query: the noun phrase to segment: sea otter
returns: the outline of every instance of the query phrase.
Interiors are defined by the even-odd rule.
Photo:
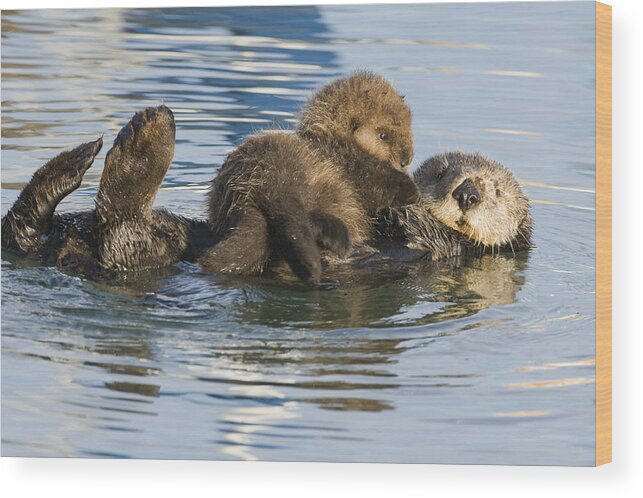
[[[103,143],[102,138],[62,153],[42,166],[33,176],[1,223],[2,247],[21,254],[38,254],[47,262],[68,270],[92,276],[112,271],[135,270],[170,265],[182,259],[195,260],[198,253],[216,241],[206,222],[178,216],[162,209],[152,210],[152,204],[173,157],[175,136],[175,126],[172,112],[165,105],[139,111],[119,133],[106,157],[94,210],[76,213],[54,214],[55,208],[63,198],[80,186],[83,176],[92,164]]]
[[[198,259],[206,269],[219,273],[249,274],[260,273],[269,265],[283,259],[302,281],[319,282],[322,268],[319,248],[329,250],[341,257],[346,256],[354,245],[363,242],[372,235],[371,219],[380,209],[411,204],[419,198],[418,190],[406,172],[413,155],[410,109],[388,81],[370,72],[358,72],[348,77],[337,80],[319,90],[308,102],[295,132],[271,131],[249,137],[229,155],[213,181],[209,195],[209,221],[214,232],[223,240]]]
[[[166,106],[140,111],[120,132],[108,154],[94,210],[80,213],[53,214],[57,204],[78,186],[102,145],[102,139],[82,145],[53,159],[38,170],[2,221],[2,247],[23,254],[36,254],[64,269],[95,277],[114,271],[164,267],[180,260],[194,261],[214,248],[219,240],[206,221],[179,216],[162,209],[151,209],[154,198],[172,158],[174,139],[174,123],[171,111]],[[374,265],[383,261],[437,260],[496,251],[518,251],[530,247],[531,221],[528,202],[512,174],[501,165],[482,156],[455,152],[438,155],[424,162],[413,175],[423,197],[414,204],[401,208],[384,208],[375,221],[377,236],[357,248],[343,263],[355,266]],[[331,251],[324,250],[327,263]]]
[[[467,154],[460,152],[450,152],[437,155],[423,162],[413,175],[414,180],[421,192],[421,198],[417,203],[400,209],[390,208],[380,211],[377,221],[377,232],[384,237],[394,240],[395,244],[402,243],[422,259],[435,261],[446,258],[497,252],[526,250],[531,246],[532,221],[529,203],[516,179],[503,165],[479,154]]]

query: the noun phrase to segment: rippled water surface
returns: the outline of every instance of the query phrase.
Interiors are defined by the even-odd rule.
[[[156,203],[187,215],[204,215],[204,190],[227,153],[249,133],[268,126],[290,127],[310,90],[356,68],[369,68],[391,79],[414,110],[416,161],[445,150],[480,151],[508,165],[524,184],[533,206],[536,248],[527,254],[481,258],[459,268],[448,265],[362,272],[316,291],[257,279],[222,279],[185,264],[120,285],[88,281],[2,253],[2,454],[47,456],[551,464],[594,464],[595,312],[594,3],[571,3],[132,10],[61,10],[2,12],[2,213],[6,212],[34,170],[61,150],[104,134],[107,144],[136,109],[163,102],[174,110],[177,122],[177,153]],[[90,208],[99,181],[106,145],[78,191],[61,203],[60,211]]]

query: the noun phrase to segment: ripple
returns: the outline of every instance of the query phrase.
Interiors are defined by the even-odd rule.
[[[564,379],[560,379],[544,381],[520,382],[508,384],[507,387],[514,388],[537,389],[543,389],[563,387],[593,383],[596,381],[592,378],[566,378]]]

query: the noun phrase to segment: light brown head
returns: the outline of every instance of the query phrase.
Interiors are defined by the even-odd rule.
[[[453,152],[435,156],[424,162],[414,173],[413,177],[421,192],[421,203],[440,222],[470,238],[475,243],[490,247],[511,247],[517,249],[529,246],[532,225],[529,203],[516,179],[504,166],[481,155]]]
[[[413,148],[411,124],[411,112],[404,99],[385,78],[366,71],[359,71],[346,78],[337,80],[322,88],[309,100],[301,116],[298,132],[304,136],[326,142],[341,140],[351,142],[376,159],[388,162],[397,169],[406,170],[413,159]]]

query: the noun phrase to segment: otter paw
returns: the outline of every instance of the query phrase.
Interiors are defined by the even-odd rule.
[[[351,249],[352,243],[350,233],[348,228],[344,222],[332,214],[320,212],[314,212],[310,214],[313,227],[313,231],[317,244],[322,248],[330,250],[338,256],[342,258],[346,257]]]
[[[379,210],[375,218],[374,227],[377,233],[381,236],[392,238],[403,238],[404,234],[404,224],[403,220],[406,215],[406,210],[404,209],[392,208],[389,207]]]
[[[276,235],[275,245],[278,255],[284,259],[298,278],[306,283],[319,284],[321,277],[321,258],[318,247],[312,232],[307,224],[290,220],[279,224],[279,231]]]
[[[397,177],[396,194],[392,202],[390,207],[400,207],[416,203],[420,198],[420,192],[418,188],[410,177],[404,173],[397,171],[394,173]]]

